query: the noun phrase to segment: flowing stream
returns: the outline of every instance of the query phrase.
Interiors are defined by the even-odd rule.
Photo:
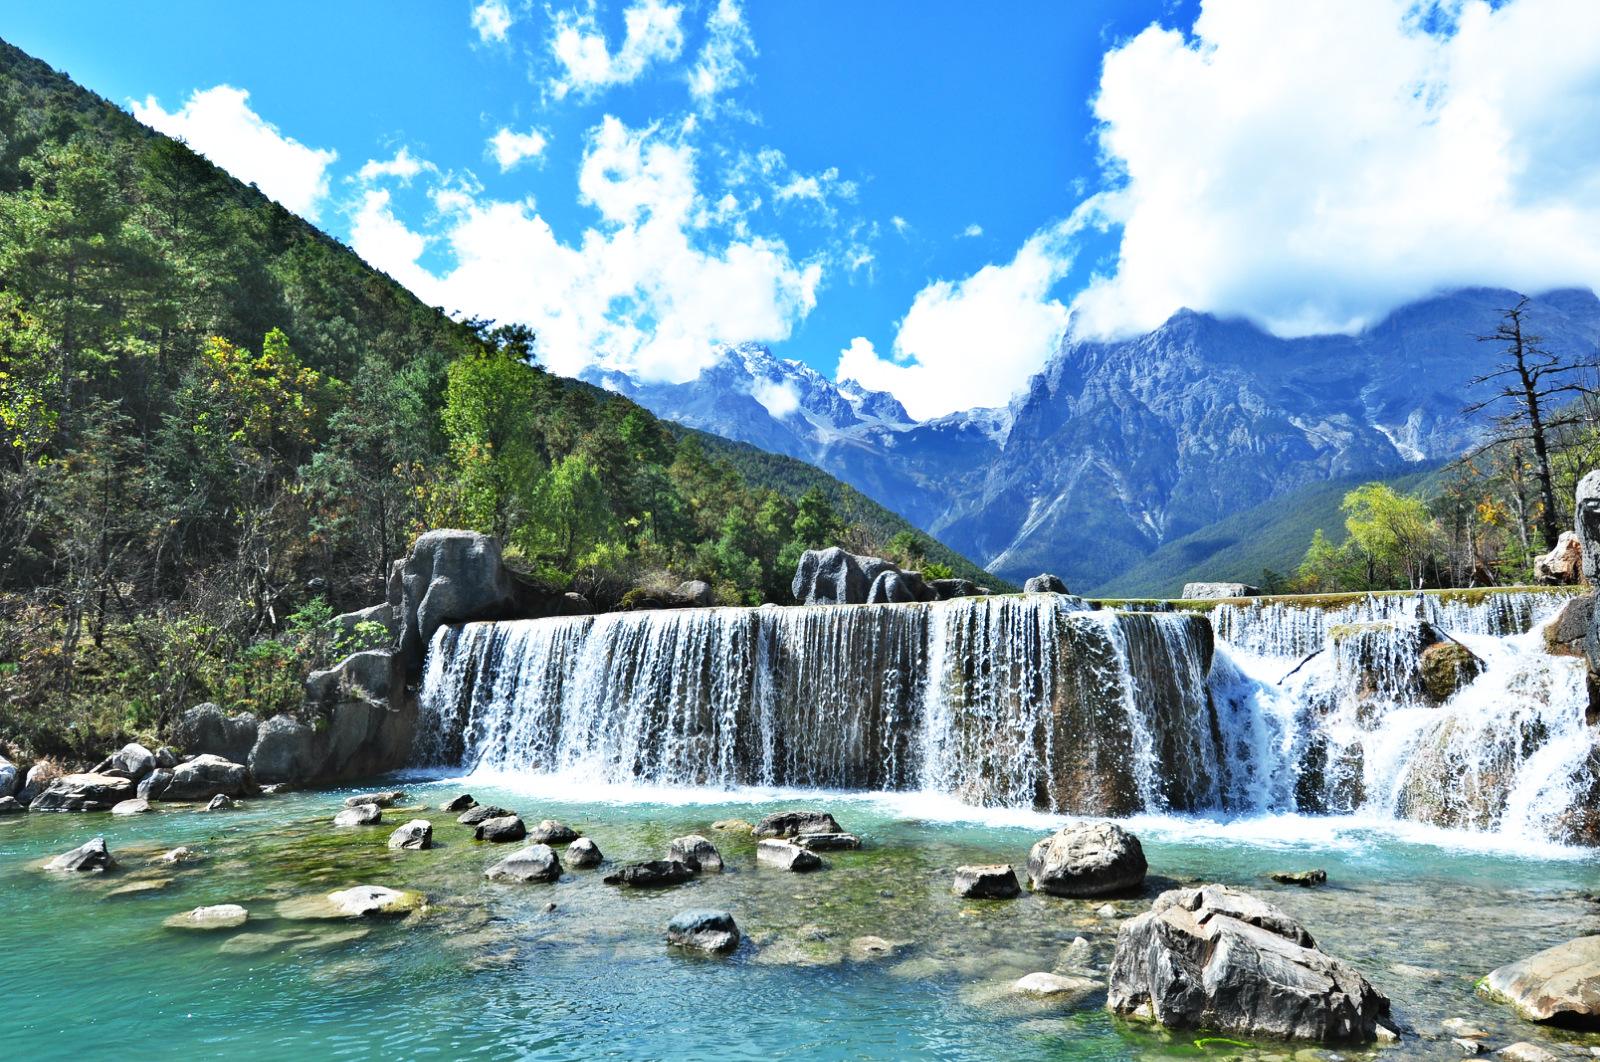
[[[1092,610],[1076,598],[1052,595],[982,597],[919,605],[688,609],[442,627],[429,648],[415,762],[587,782],[728,788],[785,786],[943,794],[970,805],[1092,815],[1189,814],[1230,817],[1287,813],[1353,815],[1563,842],[1593,835],[1597,749],[1582,665],[1544,652],[1541,628],[1565,602],[1561,594],[1505,591],[1464,601],[1437,595],[1375,595],[1336,608],[1278,600],[1197,613]]]

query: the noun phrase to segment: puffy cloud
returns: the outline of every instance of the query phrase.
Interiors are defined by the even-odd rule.
[[[1008,264],[991,264],[958,281],[939,280],[921,289],[899,327],[890,358],[880,356],[871,342],[859,336],[841,354],[835,378],[852,379],[870,389],[891,391],[914,417],[927,418],[967,408],[1004,405],[1055,348],[1068,323],[1068,310],[1050,293],[1071,266],[1071,238],[1081,225],[1081,216],[1076,215],[1031,237]]]
[[[391,160],[368,160],[358,172],[357,179],[364,184],[369,184],[385,178],[393,178],[405,185],[409,185],[413,179],[426,169],[431,171],[435,168],[430,164],[411,155],[407,146],[402,146]]]
[[[1207,0],[1189,35],[1154,25],[1107,53],[1094,108],[1112,187],[1092,200],[1103,224],[1121,229],[1115,270],[1094,280],[1075,302],[1075,328],[1096,335],[1152,328],[1181,307],[1249,317],[1282,335],[1358,328],[1404,302],[1447,287],[1486,283],[1533,291],[1566,285],[1600,286],[1600,243],[1579,236],[1600,228],[1600,4],[1549,0],[1449,0],[1426,6],[1406,0],[1315,0],[1288,8],[1274,0]]]
[[[507,127],[502,127],[489,141],[489,148],[501,171],[506,172],[527,159],[537,157],[542,154],[547,144],[547,137],[537,129],[531,129],[525,133],[518,133]]]
[[[757,380],[752,384],[751,395],[775,418],[781,420],[799,409],[800,399],[794,384],[788,381]]]
[[[981,237],[984,231],[980,224],[972,223],[965,227],[959,235],[963,238],[972,238]]]
[[[472,9],[471,20],[472,28],[479,34],[480,40],[486,43],[505,41],[514,19],[504,0],[483,0]]]
[[[758,54],[738,0],[720,0],[706,22],[707,38],[687,76],[690,93],[703,110],[714,106],[718,98],[745,81],[748,75],[745,60]]]
[[[551,83],[558,99],[574,91],[586,96],[612,86],[630,83],[640,77],[652,62],[670,62],[678,58],[685,43],[681,24],[682,6],[663,4],[660,0],[639,0],[624,11],[624,40],[614,54],[595,17],[592,2],[586,10],[563,12],[556,17],[556,30],[552,43],[552,53],[565,72]]]
[[[590,133],[579,175],[580,199],[595,210],[599,220],[572,243],[562,242],[530,202],[504,202],[486,198],[478,188],[457,184],[434,190],[439,231],[423,234],[398,219],[385,191],[368,192],[353,228],[352,244],[359,253],[434,304],[533,326],[542,360],[557,372],[574,373],[591,364],[627,369],[648,379],[689,380],[715,360],[719,342],[781,342],[814,307],[823,269],[818,261],[796,262],[780,240],[746,234],[720,240],[712,223],[714,212],[697,188],[693,147],[679,136],[654,127],[631,129],[609,116]],[[429,248],[448,255],[452,265],[434,272],[420,263]]]
[[[320,206],[329,194],[328,168],[337,158],[336,151],[311,148],[284,134],[249,107],[249,92],[226,84],[193,92],[180,110],[167,112],[154,96],[129,103],[136,118],[162,133],[179,139],[239,179],[256,184],[261,191],[288,209],[312,221],[318,220]]]

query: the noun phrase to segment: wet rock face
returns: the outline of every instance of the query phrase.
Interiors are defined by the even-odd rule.
[[[1489,998],[1509,1003],[1526,1020],[1592,1030],[1600,1028],[1600,935],[1578,938],[1494,970],[1484,980],[1481,991]]]
[[[62,776],[54,781],[29,804],[29,810],[38,812],[49,811],[67,812],[108,811],[118,804],[135,796],[135,787],[133,781],[119,775],[85,773]]]
[[[1109,979],[1108,1007],[1116,1013],[1181,1029],[1206,1029],[1228,1034],[1330,1042],[1372,1042],[1389,1016],[1389,1001],[1349,965],[1319,950],[1310,934],[1286,913],[1248,894],[1219,884],[1162,893],[1148,912],[1125,923],[1119,932]]]
[[[671,945],[711,953],[726,953],[736,949],[740,941],[740,932],[731,914],[725,911],[689,910],[675,915],[668,924],[666,932],[667,942]]]
[[[1147,864],[1138,838],[1110,821],[1066,826],[1055,834],[1036,843],[1030,853],[1028,867],[1030,881],[1036,890],[1064,897],[1091,897],[1127,892],[1143,885]]]
[[[362,885],[328,894],[327,899],[337,913],[353,918],[398,917],[419,909],[426,905],[422,894],[407,890],[398,890],[382,886]]]
[[[565,844],[576,840],[579,836],[577,832],[570,827],[555,820],[547,819],[541,821],[528,832],[528,836],[531,841],[546,844]]]
[[[1442,703],[1482,674],[1483,664],[1468,648],[1454,641],[1439,641],[1422,650],[1420,662],[1420,673],[1423,692],[1433,702]]]

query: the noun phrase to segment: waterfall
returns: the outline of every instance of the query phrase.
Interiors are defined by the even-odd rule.
[[[1505,592],[1456,596],[1404,594],[1219,605],[1210,614],[1094,609],[1059,595],[992,596],[926,604],[692,609],[462,625],[439,629],[425,663],[415,761],[613,783],[728,787],[785,786],[938,792],[972,804],[1089,814],[1180,813],[1335,813],[1412,819],[1456,828],[1531,832],[1558,838],[1593,828],[1596,756],[1582,665],[1543,652],[1540,628],[1566,600],[1562,594]]]

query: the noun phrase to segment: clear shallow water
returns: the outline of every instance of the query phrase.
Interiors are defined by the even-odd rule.
[[[536,819],[557,817],[595,838],[611,863],[660,856],[673,836],[702,831],[722,847],[731,872],[663,892],[625,893],[601,884],[595,871],[571,871],[556,885],[508,886],[484,882],[481,869],[516,846],[483,846],[440,811],[386,811],[383,827],[335,832],[328,822],[347,791],[266,798],[224,815],[172,809],[134,818],[28,814],[0,822],[0,1037],[17,1058],[81,1058],[129,1050],[230,1058],[901,1058],[1116,1059],[1158,1057],[1295,1057],[1282,1045],[1208,1049],[1113,1022],[1098,995],[1074,1010],[1014,1000],[1003,991],[1012,978],[1051,967],[1076,935],[1089,940],[1097,967],[1108,962],[1117,921],[1095,913],[1099,904],[1036,896],[993,904],[958,900],[948,892],[953,867],[962,862],[1024,862],[1029,845],[1061,817],[961,807],[946,797],[578,788],[559,781],[485,777],[432,781],[413,776],[400,783],[428,809],[462,789]],[[1577,1049],[1600,1039],[1548,1034],[1475,997],[1472,984],[1492,967],[1585,932],[1600,932],[1599,872],[1591,852],[1355,819],[1282,816],[1226,822],[1151,817],[1131,821],[1146,845],[1154,892],[1178,882],[1217,880],[1248,886],[1303,920],[1325,949],[1357,964],[1422,1036],[1382,1057],[1455,1057],[1437,1023],[1461,1015],[1492,1030],[1492,1047],[1527,1038]],[[826,807],[868,842],[865,851],[829,854],[827,870],[803,877],[755,869],[751,838],[710,830],[711,822],[800,804]],[[277,903],[361,883],[420,888],[432,903],[425,918],[393,924],[310,923],[275,917]],[[732,910],[748,941],[726,961],[673,954],[661,943],[662,926],[679,909],[707,906]],[[102,832],[123,869],[100,880],[62,880],[35,865]],[[241,933],[187,934],[162,927],[168,915],[219,902],[244,903],[253,919]],[[434,821],[436,850],[390,853],[383,845],[393,826],[415,816]],[[1262,880],[1269,869],[1326,868],[1329,887],[1302,891]],[[206,858],[178,869],[153,867],[153,856],[180,843],[200,849]],[[868,960],[851,943],[866,934],[889,940],[892,954]],[[1114,903],[1120,918],[1145,909],[1146,898]]]

